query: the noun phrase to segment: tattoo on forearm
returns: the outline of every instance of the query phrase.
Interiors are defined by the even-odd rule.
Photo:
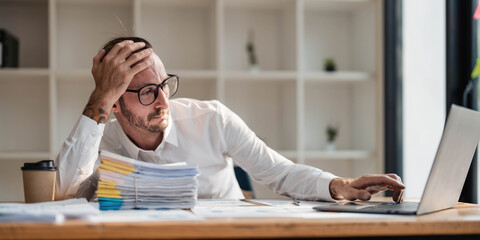
[[[105,123],[107,120],[109,115],[105,110],[90,103],[88,103],[83,112],[83,116],[84,115],[92,119],[98,123]]]

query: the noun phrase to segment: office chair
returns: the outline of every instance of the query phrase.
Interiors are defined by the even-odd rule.
[[[255,198],[254,192],[248,175],[243,169],[238,166],[234,166],[234,170],[236,178],[245,197],[245,198],[249,199]]]

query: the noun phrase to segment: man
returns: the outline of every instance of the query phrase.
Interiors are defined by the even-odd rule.
[[[340,178],[330,173],[305,165],[295,164],[268,147],[251,131],[241,119],[218,101],[201,101],[190,99],[170,99],[176,92],[178,85],[178,76],[167,74],[163,64],[147,41],[140,38],[131,37],[114,39],[106,44],[93,60],[92,72],[96,86],[82,115],[62,147],[56,162],[59,169],[57,177],[56,199],[76,197],[93,198],[98,178],[94,168],[99,164],[98,150],[103,149],[139,160],[158,163],[186,162],[190,164],[198,164],[200,170],[198,198],[214,198],[237,199],[244,198],[234,175],[233,161],[249,173],[252,178],[280,194],[298,199],[315,200],[354,199],[369,200],[372,194],[387,190],[394,190],[393,201],[402,202],[404,185],[396,174],[378,175],[367,175],[356,179]],[[113,112],[116,118],[107,122],[109,114]]]

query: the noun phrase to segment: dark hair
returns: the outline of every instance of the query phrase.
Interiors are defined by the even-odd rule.
[[[106,52],[107,55],[109,52],[115,45],[116,44],[126,40],[130,40],[134,42],[144,42],[146,46],[133,52],[134,53],[140,52],[141,51],[145,49],[152,48],[151,44],[146,40],[142,38],[138,37],[119,37],[114,39],[113,39],[108,42],[104,45],[102,49],[104,49]]]

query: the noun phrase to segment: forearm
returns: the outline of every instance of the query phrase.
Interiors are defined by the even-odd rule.
[[[90,118],[98,123],[98,124],[106,122],[108,118],[114,103],[114,100],[105,93],[96,89],[97,90],[93,91],[87,104],[82,114]]]
[[[100,142],[103,132],[104,124],[99,125],[95,122],[87,118],[82,116],[73,129],[70,135],[63,144],[56,160],[56,164],[58,168],[56,184],[56,200],[64,199],[74,197],[80,185],[93,174],[95,163],[98,157],[98,151]]]
[[[268,187],[276,193],[300,199],[311,200],[324,200],[333,201],[329,188],[329,183],[337,176],[313,167],[294,163],[279,154],[270,148],[253,133],[240,118],[225,108],[221,108],[219,111],[224,113],[225,119],[220,120],[225,124],[224,128],[225,149],[238,165],[248,172],[253,179]]]

